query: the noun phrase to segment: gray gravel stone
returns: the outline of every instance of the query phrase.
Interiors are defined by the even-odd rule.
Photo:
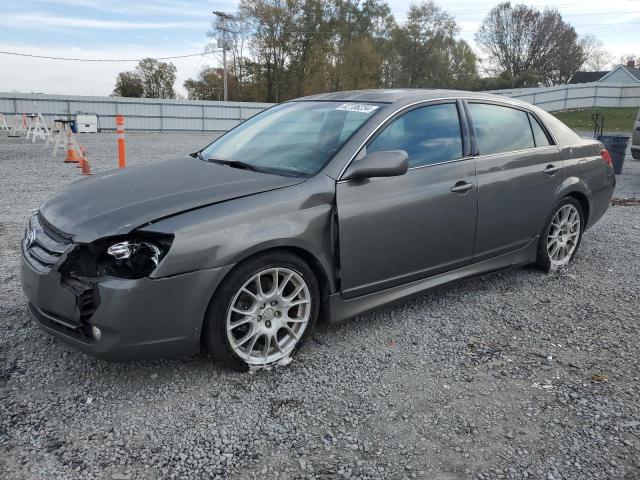
[[[261,479],[544,478],[567,479],[640,478],[640,228],[640,206],[614,206],[585,236],[578,256],[568,270],[548,276],[527,267],[441,288],[397,305],[366,314],[344,325],[319,330],[288,367],[249,375],[224,371],[204,356],[123,364],[102,362],[86,356],[43,334],[30,319],[19,285],[19,243],[28,215],[46,196],[79,178],[76,168],[51,157],[49,149],[0,135],[0,478],[7,479],[194,479]],[[195,134],[127,134],[129,165],[145,163],[171,155],[183,155],[208,143],[210,136]],[[80,135],[89,152],[92,168],[98,172],[116,166],[115,134]],[[629,159],[618,181],[617,196],[640,198],[640,163]],[[592,381],[595,375],[605,376],[608,381]]]

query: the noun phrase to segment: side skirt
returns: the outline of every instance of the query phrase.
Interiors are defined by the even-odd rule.
[[[536,259],[538,238],[535,238],[527,245],[515,251],[440,274],[377,292],[350,299],[344,299],[339,291],[329,297],[330,323],[338,323],[349,319],[368,311],[443,284],[503,270],[512,267],[533,263]]]

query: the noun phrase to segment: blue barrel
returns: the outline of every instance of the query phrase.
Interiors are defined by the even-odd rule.
[[[615,175],[616,174],[621,174],[628,145],[630,138],[629,136],[621,135],[599,135],[598,140],[602,142],[611,155]]]

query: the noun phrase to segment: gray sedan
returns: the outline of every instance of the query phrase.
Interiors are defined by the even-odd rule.
[[[437,285],[533,262],[546,272],[564,267],[575,257],[584,231],[606,213],[615,183],[610,156],[598,141],[581,138],[552,116],[528,104],[486,94],[437,90],[375,90],[322,94],[284,103],[258,114],[191,156],[103,174],[76,182],[44,202],[29,223],[22,245],[22,284],[33,316],[44,330],[86,352],[108,359],[128,359],[190,353],[204,347],[215,359],[235,370],[286,363],[309,335],[319,318],[337,322]]]

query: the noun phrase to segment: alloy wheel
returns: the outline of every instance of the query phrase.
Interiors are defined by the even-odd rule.
[[[311,314],[311,296],[308,286],[300,274],[290,268],[269,268],[254,275],[240,288],[233,298],[227,311],[226,326],[227,336],[231,347],[236,355],[250,365],[266,365],[276,363],[291,354],[306,330]]]
[[[556,267],[561,267],[568,264],[577,247],[581,231],[581,222],[580,215],[575,206],[569,203],[562,206],[555,214],[552,219],[549,229],[547,239],[547,252],[552,265]]]

